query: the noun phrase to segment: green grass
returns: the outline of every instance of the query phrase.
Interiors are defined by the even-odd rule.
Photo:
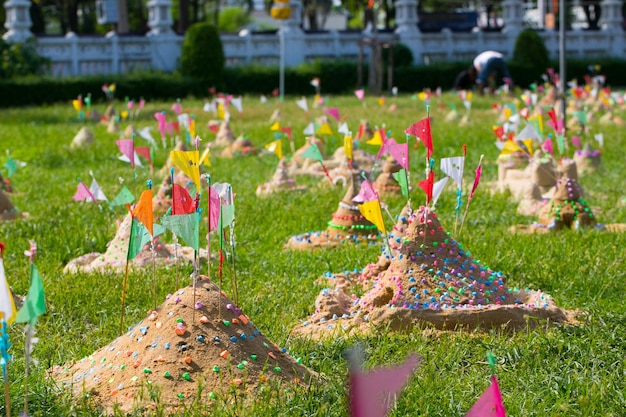
[[[208,412],[220,416],[346,416],[346,349],[358,343],[366,349],[366,367],[397,363],[413,350],[425,359],[396,405],[393,416],[463,416],[489,383],[485,352],[492,351],[498,360],[497,372],[509,416],[622,416],[625,409],[626,308],[624,303],[626,236],[592,231],[541,236],[512,236],[508,232],[509,225],[531,221],[515,214],[516,204],[505,195],[491,195],[483,183],[473,200],[461,241],[479,260],[508,276],[508,286],[539,288],[551,294],[560,306],[585,312],[581,326],[540,328],[511,335],[497,329],[483,333],[451,332],[429,337],[418,331],[404,336],[379,331],[367,337],[339,338],[322,343],[295,339],[289,330],[311,314],[320,287],[315,281],[320,274],[360,268],[375,260],[380,249],[375,246],[349,247],[311,252],[286,252],[281,247],[291,235],[324,228],[344,191],[315,186],[319,180],[298,179],[314,187],[307,193],[259,199],[253,194],[257,185],[269,179],[277,162],[273,155],[222,160],[212,156],[211,180],[231,183],[236,194],[237,269],[241,306],[265,335],[325,377],[324,383],[289,395],[273,389],[252,405],[221,400]],[[36,262],[44,281],[48,310],[37,327],[38,342],[33,353],[40,363],[32,368],[29,386],[29,408],[33,416],[98,415],[88,403],[72,404],[46,377],[47,368],[82,358],[114,339],[118,333],[122,274],[62,275],[62,267],[72,258],[91,251],[103,252],[115,231],[115,220],[123,217],[123,208],[113,211],[71,201],[79,176],[89,184],[90,169],[110,199],[120,190],[120,176],[137,196],[150,175],[140,168],[135,181],[129,165],[117,160],[116,135],[107,133],[105,126],[86,123],[96,136],[96,145],[87,150],[71,151],[68,144],[82,125],[68,105],[4,110],[0,115],[0,164],[7,160],[3,150],[9,149],[13,158],[28,163],[10,179],[18,193],[11,198],[18,207],[32,216],[28,221],[0,224],[0,239],[6,243],[5,266],[9,282],[20,295],[29,288],[28,259],[22,254],[31,238],[38,243]],[[443,121],[446,111],[433,102],[433,136],[436,158],[461,155],[461,144],[467,144],[466,182],[473,180],[473,170],[481,154],[485,154],[484,181],[495,181],[497,152],[491,128],[497,118],[491,109],[492,98],[475,98],[471,124],[463,127]],[[605,142],[601,172],[580,179],[590,205],[600,208],[599,221],[609,223],[626,222],[626,208],[616,206],[623,194],[623,157],[626,141],[619,127],[591,125],[591,133],[604,132]],[[403,129],[425,116],[424,105],[405,96],[397,99],[399,110],[390,114],[370,100],[366,109],[353,97],[331,97],[329,107],[338,107],[355,133],[360,119],[367,118],[373,126],[384,124],[398,140],[404,139]],[[244,131],[259,147],[274,139],[267,120],[278,103],[260,105],[256,96],[244,98],[244,115],[233,114],[232,126],[236,135]],[[14,324],[10,330],[13,358],[9,367],[9,381],[14,415],[21,409],[24,392],[24,326]],[[138,322],[153,305],[150,273],[137,272],[130,274],[126,323]],[[283,124],[293,125],[297,147],[305,141],[301,133],[308,121],[291,96],[282,106]],[[444,227],[453,230],[455,194],[450,185],[439,201],[437,211]],[[200,101],[183,100],[183,106],[196,116],[198,133],[206,141],[214,137],[205,127],[209,118]],[[157,126],[151,114],[166,109],[172,119],[171,103],[148,103],[135,126]],[[175,289],[174,270],[158,270],[158,300]],[[413,183],[423,169],[424,147],[411,150]],[[392,213],[398,214],[405,201],[399,198],[386,201]],[[167,150],[156,151],[156,168],[167,159]],[[463,106],[455,95],[444,95],[443,102]],[[423,201],[423,193],[416,186],[411,195],[415,202]],[[232,293],[232,283],[227,273],[223,289]],[[196,408],[187,415],[202,415]],[[313,108],[312,117],[323,113]],[[188,268],[180,276],[190,276]]]

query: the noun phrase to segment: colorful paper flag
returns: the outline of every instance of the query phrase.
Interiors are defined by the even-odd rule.
[[[149,231],[151,235],[154,235],[153,224],[152,200],[153,196],[153,189],[149,189],[143,191],[137,204],[132,211],[133,217],[140,221],[143,225]]]
[[[325,113],[331,116],[338,122],[340,121],[340,117],[338,108],[330,108],[325,110]]]
[[[506,417],[506,414],[502,399],[501,391],[500,391],[496,376],[492,374],[491,383],[464,417]]]
[[[300,100],[296,100],[296,102],[297,106],[303,110],[304,112],[308,112],[308,107],[307,102],[305,97],[303,95]]]
[[[351,135],[347,135],[345,136],[344,137],[344,141],[343,145],[345,156],[350,160],[354,159],[353,158],[353,142],[352,137]]]
[[[409,162],[408,143],[399,144],[395,143],[387,147],[388,151],[394,158],[400,166],[401,165],[405,170],[409,171]]]
[[[440,166],[442,171],[451,178],[457,183],[458,189],[462,188],[464,168],[465,157],[450,157],[448,158],[442,158],[440,162]]]
[[[183,239],[186,243],[197,251],[199,248],[199,213],[194,211],[187,214],[166,216],[161,218],[162,225]]]
[[[421,181],[417,184],[425,191],[427,198],[427,206],[431,201],[433,197],[434,177],[434,172],[431,170],[428,174],[427,179]]]
[[[385,226],[382,214],[381,206],[379,200],[375,199],[373,200],[364,202],[363,204],[359,204],[359,210],[364,217],[369,221],[375,225],[383,234],[386,234]]]
[[[322,135],[332,135],[333,133],[329,123],[327,122],[323,122],[317,130],[316,133]]]
[[[178,184],[174,183],[172,186],[172,215],[180,215],[187,214],[195,212],[194,201],[190,195],[186,188],[183,187]]]
[[[76,192],[72,198],[75,201],[85,201],[97,203],[96,199],[87,186],[81,181],[79,181]]]
[[[478,167],[475,171],[475,177],[473,185],[468,198],[470,200],[472,199],[475,191],[479,183],[481,177],[482,171],[482,163],[483,155],[481,155],[481,156]]]
[[[447,177],[447,176],[434,183],[433,187],[432,202],[432,207],[435,207],[438,200],[438,199],[443,191],[450,177]]]
[[[363,89],[359,89],[354,91],[355,96],[360,100],[364,100],[365,92],[365,90]]]
[[[122,189],[114,199],[108,204],[113,207],[123,205],[131,204],[134,200],[135,199],[133,195],[128,188],[124,185]]]
[[[353,198],[352,201],[361,204],[370,201],[378,199],[378,196],[371,184],[367,179],[361,183],[360,188],[358,195]]]
[[[323,157],[319,149],[315,143],[311,143],[302,153],[300,156],[303,158],[307,158],[316,160],[322,163],[323,163]]]
[[[46,313],[46,305],[43,284],[37,268],[32,261],[30,264],[30,286],[29,291],[23,305],[17,313],[15,320],[16,323],[29,323],[32,327],[36,324],[40,316]]]
[[[149,236],[149,232],[136,218],[132,218],[131,224],[131,228],[129,238],[129,244],[127,252],[127,261],[134,259],[142,250],[142,249],[145,244],[143,237],[146,232]]]
[[[17,165],[14,159],[9,155],[7,161],[3,166],[3,167],[7,169],[7,177],[9,178],[13,176],[17,170]]]
[[[408,180],[407,172],[405,169],[401,169],[401,170],[395,173],[392,173],[392,177],[397,181],[401,189],[401,194],[407,198],[409,197],[409,193]]]
[[[5,273],[2,254],[0,254],[0,318],[7,323],[10,324],[14,321],[17,312],[12,292],[11,291]]]
[[[278,139],[274,141],[269,143],[270,144],[265,145],[265,149],[276,154],[279,160],[282,159],[283,155],[282,150],[282,140]]]
[[[199,151],[192,151],[174,150],[170,152],[170,157],[175,166],[179,168],[196,186],[196,190],[200,190]]]
[[[430,159],[432,155],[434,150],[433,146],[431,128],[430,118],[427,117],[419,121],[405,129],[404,133],[417,137],[423,143],[427,150],[427,158]]]

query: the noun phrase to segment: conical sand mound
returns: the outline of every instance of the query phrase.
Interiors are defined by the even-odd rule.
[[[363,217],[359,210],[358,205],[351,200],[358,195],[360,187],[359,176],[353,175],[349,189],[343,199],[339,204],[337,211],[333,213],[332,220],[328,222],[328,227],[325,231],[311,232],[291,237],[284,247],[288,249],[311,249],[319,247],[332,247],[347,243],[358,243],[362,242],[373,243],[378,240],[379,233],[376,226]]]
[[[64,268],[64,273],[72,273],[83,272],[87,273],[99,271],[104,271],[112,269],[121,269],[125,268],[132,220],[129,213],[120,225],[114,238],[109,244],[105,253],[91,253],[83,255],[70,261]],[[155,246],[155,261],[158,266],[173,265],[177,262],[182,263],[188,263],[193,261],[194,251],[192,247],[185,247],[178,245],[164,243],[157,239]],[[132,268],[140,268],[151,266],[153,257],[149,243],[143,249],[128,265]],[[206,259],[207,255],[206,250],[201,249],[199,255],[200,259]]]
[[[394,179],[392,174],[399,172],[403,167],[392,157],[388,157],[383,165],[381,175],[380,173],[373,185],[376,190],[380,193],[395,194],[400,194],[401,188],[398,182]]]
[[[561,178],[557,183],[552,199],[539,210],[537,223],[530,225],[517,225],[510,228],[511,232],[516,233],[544,233],[566,229],[576,229],[589,228],[604,229],[609,231],[620,232],[626,230],[626,225],[620,224],[599,224],[592,210],[587,203],[582,197],[582,190],[577,181],[572,178]]]
[[[300,186],[296,184],[295,180],[289,176],[285,158],[281,159],[271,180],[258,186],[256,192],[256,196],[264,196],[279,192],[303,191],[307,189],[305,185]]]
[[[235,141],[235,137],[231,129],[229,121],[226,120],[221,123],[214,142],[215,146],[224,147],[230,146]]]
[[[76,397],[89,393],[91,399],[110,413],[117,406],[126,413],[134,409],[146,409],[158,404],[173,412],[194,404],[209,404],[216,398],[227,400],[233,396],[241,397],[245,394],[252,400],[263,386],[277,381],[287,387],[307,383],[316,375],[263,335],[240,309],[213,283],[204,277],[200,277],[194,298],[192,285],[178,291],[126,333],[82,360],[53,369],[53,376],[62,388],[69,389]]]
[[[86,148],[92,145],[95,139],[93,134],[90,130],[83,126],[74,137],[70,145],[70,149]]]
[[[0,188],[0,222],[7,221],[11,221],[19,218],[23,218],[27,217],[27,215],[18,211],[12,203],[6,194]]]
[[[333,185],[349,186],[351,184],[351,180],[354,175],[360,177],[364,171],[360,168],[355,160],[351,162],[344,153],[340,164],[334,168],[329,170],[329,175],[332,180]],[[329,184],[324,177],[322,184]]]
[[[581,174],[585,174],[593,172],[599,168],[601,161],[601,152],[598,150],[594,150],[589,143],[586,143],[582,149],[575,152],[574,159]]]
[[[439,329],[485,329],[504,326],[510,329],[521,328],[547,320],[557,322],[571,321],[571,313],[558,308],[550,297],[542,292],[513,289],[506,286],[504,276],[481,265],[460,244],[450,238],[438,221],[436,215],[423,207],[409,216],[407,230],[401,239],[401,245],[392,257],[389,267],[381,273],[362,297],[356,298],[340,290],[324,290],[316,301],[316,313],[306,322],[296,327],[293,332],[309,337],[322,337],[337,333],[363,333],[375,328],[404,331],[417,327],[433,327]]]

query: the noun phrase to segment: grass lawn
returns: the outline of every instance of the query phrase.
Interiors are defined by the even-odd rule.
[[[323,384],[290,394],[279,391],[245,407],[240,401],[219,402],[208,411],[215,416],[347,416],[345,350],[358,343],[367,351],[366,367],[398,363],[411,351],[422,355],[423,363],[398,401],[393,416],[463,416],[489,383],[490,372],[485,353],[493,352],[505,406],[509,416],[623,416],[626,409],[626,303],[626,234],[565,231],[555,235],[513,236],[507,231],[512,224],[532,222],[515,214],[516,203],[504,194],[490,194],[486,183],[497,179],[496,150],[492,128],[498,118],[492,109],[493,98],[474,98],[471,121],[464,127],[444,120],[450,102],[463,109],[459,97],[447,94],[432,103],[433,133],[437,174],[440,158],[461,155],[461,145],[467,144],[466,183],[471,183],[480,154],[485,154],[483,178],[471,206],[461,241],[477,259],[508,276],[508,286],[540,289],[552,295],[559,306],[584,312],[580,326],[540,328],[511,335],[498,329],[485,332],[449,332],[432,335],[418,331],[403,336],[380,331],[366,337],[338,338],[321,343],[290,337],[290,329],[311,315],[320,286],[315,280],[323,273],[359,269],[376,260],[380,246],[359,246],[309,252],[283,251],[282,246],[292,234],[324,229],[344,191],[316,185],[324,180],[300,177],[297,181],[310,185],[309,192],[258,199],[254,189],[271,177],[278,159],[273,155],[221,159],[211,156],[211,181],[231,182],[236,198],[237,272],[241,307],[264,334],[325,377]],[[63,105],[3,110],[0,114],[0,165],[6,161],[5,150],[27,165],[12,177],[14,205],[31,214],[30,220],[0,224],[0,240],[7,244],[4,262],[9,283],[19,295],[29,289],[28,239],[36,240],[39,249],[35,260],[44,281],[48,312],[37,325],[38,342],[32,355],[40,362],[32,367],[29,382],[29,409],[32,416],[97,415],[88,405],[71,403],[45,375],[52,366],[80,359],[118,337],[122,274],[64,275],[61,270],[70,259],[89,252],[104,252],[125,209],[110,210],[72,201],[79,176],[89,185],[90,169],[110,200],[120,191],[120,176],[137,197],[150,175],[146,168],[137,168],[135,180],[129,164],[118,161],[117,134],[107,133],[105,125],[78,121],[70,103]],[[626,223],[626,207],[617,206],[622,197],[626,138],[622,127],[593,123],[582,141],[591,140],[593,133],[603,132],[605,140],[601,171],[580,179],[590,206],[598,208],[599,222]],[[337,107],[354,133],[364,118],[391,131],[394,138],[404,141],[403,129],[427,115],[423,103],[405,95],[397,98],[398,111],[388,112],[369,97],[366,108],[353,96],[329,98],[328,107]],[[258,97],[244,97],[244,115],[233,113],[231,123],[235,136],[243,132],[259,147],[274,139],[268,121],[278,102],[259,103]],[[130,274],[125,323],[137,323],[153,306],[151,269]],[[24,400],[24,325],[14,324],[9,331],[13,345],[8,377],[14,415]],[[287,97],[281,107],[282,123],[292,125],[297,148],[305,141],[302,132],[309,120],[291,97]],[[411,137],[412,199],[416,205],[425,200],[422,190],[415,185],[424,169],[425,147],[414,149]],[[205,143],[215,137],[205,126],[212,115],[204,112],[201,100],[182,100],[184,109],[196,116],[198,133]],[[437,213],[444,228],[453,231],[455,191],[450,184],[438,202]],[[136,127],[153,126],[153,137],[158,137],[153,112],[165,110],[172,121],[171,103],[147,103],[139,118],[132,121]],[[97,142],[89,149],[71,151],[68,144],[83,124],[93,131]],[[174,269],[157,270],[159,302],[176,289]],[[399,197],[385,200],[395,216],[406,201]],[[160,148],[155,151],[156,170],[166,161],[168,151]],[[342,142],[341,134],[327,140],[333,150]],[[223,290],[232,293],[232,283],[227,273]],[[323,115],[322,109],[311,109],[311,118]],[[192,270],[188,266],[180,274],[186,280]],[[378,150],[367,144],[362,147],[373,154]],[[4,401],[0,401],[0,414],[5,414]],[[125,103],[117,101],[116,108],[121,111]],[[94,104],[103,113],[105,103]],[[163,179],[154,177],[155,187]],[[189,415],[206,415],[197,410]],[[206,221],[200,234],[206,235]]]

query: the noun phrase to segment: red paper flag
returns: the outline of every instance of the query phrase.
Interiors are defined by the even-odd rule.
[[[281,131],[287,135],[290,141],[294,140],[293,139],[292,134],[292,128],[290,127],[281,127]]]
[[[419,138],[424,145],[427,149],[427,157],[429,160],[433,153],[433,147],[430,118],[427,117],[412,125],[405,129],[405,133]]]
[[[143,157],[149,161],[151,164],[152,160],[151,153],[151,148],[149,147],[135,147],[134,150],[137,154]]]
[[[429,204],[432,199],[434,182],[434,172],[430,171],[426,180],[420,181],[418,185],[423,189],[427,196],[427,205]]]
[[[187,190],[183,187],[177,184],[173,184],[172,191],[172,214],[175,215],[189,214],[194,212],[194,201]]]
[[[482,171],[482,160],[483,156],[481,154],[481,160],[480,158],[479,164],[476,170],[475,171],[475,179],[470,193],[468,198],[471,200],[478,185],[481,177]]]

